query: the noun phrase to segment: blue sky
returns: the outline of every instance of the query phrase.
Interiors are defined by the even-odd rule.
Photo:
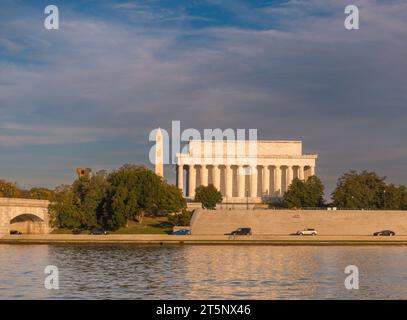
[[[147,138],[151,130],[158,126],[169,128],[172,120],[180,120],[182,128],[257,128],[261,139],[303,139],[305,152],[319,154],[318,173],[331,193],[339,175],[350,169],[372,169],[397,184],[407,184],[406,116],[407,112],[407,3],[402,0],[383,1],[353,0],[360,10],[360,30],[348,31],[343,27],[345,7],[350,1],[297,0],[277,1],[208,0],[204,1],[98,1],[92,0],[48,1],[1,0],[0,9],[0,176],[26,187],[37,186],[53,187],[74,180],[76,166],[91,167],[95,170],[116,168],[124,163],[148,163],[148,153],[151,145]],[[44,30],[44,7],[49,4],[58,5],[60,12],[60,31]],[[172,168],[167,168],[169,180],[173,178]]]

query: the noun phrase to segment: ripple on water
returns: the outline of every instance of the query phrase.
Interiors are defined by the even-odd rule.
[[[5,299],[302,299],[407,299],[407,247],[299,247],[269,246],[180,246],[92,245],[79,246],[47,245],[14,246],[10,245],[0,245],[0,298]],[[44,285],[44,268],[48,265],[57,265],[60,273],[60,290],[45,290]],[[349,291],[344,288],[345,267],[351,264],[358,266],[360,273],[360,289]]]

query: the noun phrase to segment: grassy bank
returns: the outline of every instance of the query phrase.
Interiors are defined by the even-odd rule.
[[[139,223],[132,221],[129,222],[128,227],[122,228],[108,233],[112,234],[167,234],[171,233],[173,228],[171,223],[168,222],[167,217],[145,217],[142,223]],[[72,234],[72,230],[66,229],[57,229],[52,232],[52,234]],[[80,234],[88,234],[91,232],[88,230],[83,230]]]

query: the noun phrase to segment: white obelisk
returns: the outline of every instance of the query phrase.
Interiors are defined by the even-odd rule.
[[[155,168],[155,173],[160,176],[164,177],[163,155],[163,139],[162,132],[160,128],[158,128],[156,134],[156,139]]]

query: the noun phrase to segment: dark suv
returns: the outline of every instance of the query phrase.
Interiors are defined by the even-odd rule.
[[[91,232],[90,234],[93,235],[108,235],[108,231],[104,228],[103,227],[99,228],[94,228]]]
[[[251,228],[239,228],[234,231],[232,231],[230,235],[252,235],[252,231]]]
[[[390,230],[381,230],[383,231],[376,232],[372,235],[377,236],[395,236],[395,232]]]

